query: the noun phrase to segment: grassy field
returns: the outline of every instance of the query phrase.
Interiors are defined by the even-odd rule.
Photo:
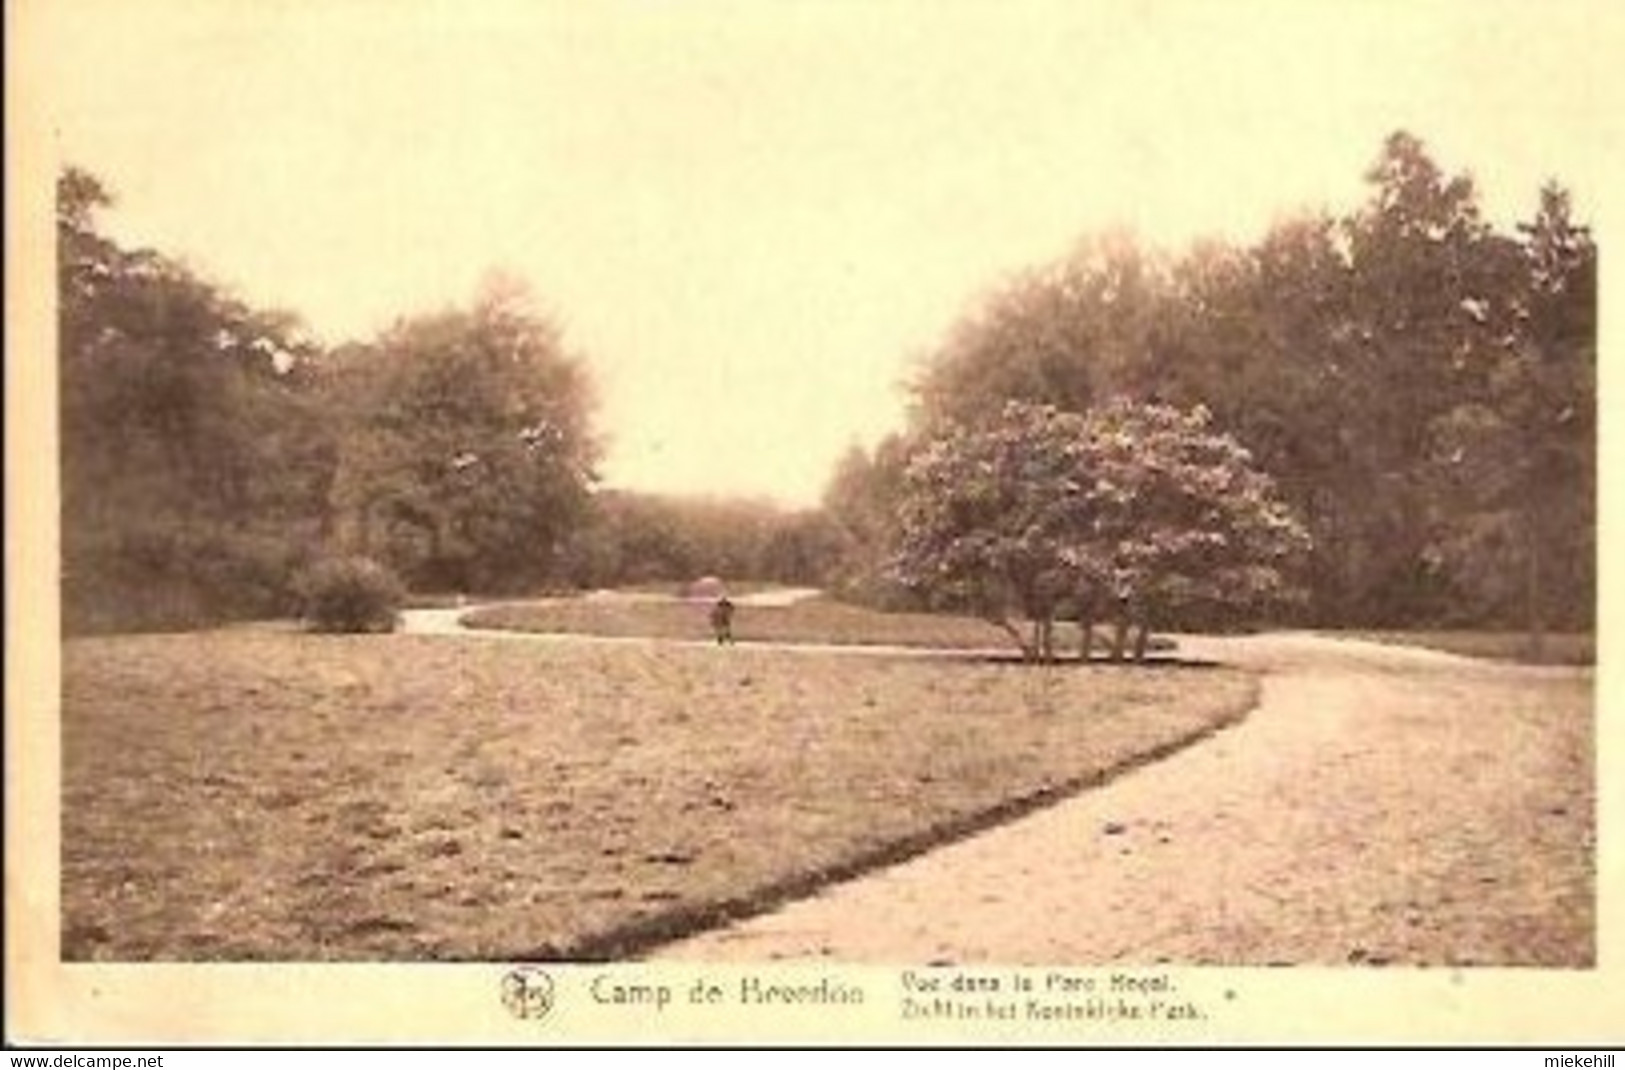
[[[739,607],[732,628],[737,641],[843,645],[874,645],[957,650],[1017,650],[1008,632],[980,619],[925,613],[881,612],[823,598],[815,598],[784,607]],[[573,602],[558,601],[496,606],[465,615],[464,624],[476,628],[621,637],[704,640],[710,638],[709,604],[703,601],[687,603]],[[1056,640],[1062,657],[1075,657],[1080,638],[1077,626],[1063,621],[1056,626]],[[1098,653],[1110,649],[1109,630],[1097,627],[1094,646]],[[1153,650],[1166,650],[1172,645],[1166,640],[1153,639]]]
[[[1595,637],[1593,633],[1549,633],[1543,636],[1539,657],[1531,657],[1527,633],[1517,632],[1455,631],[1359,631],[1328,634],[1389,644],[1415,646],[1474,657],[1549,665],[1589,665],[1595,663]]]
[[[1132,672],[1081,666],[1038,669],[973,661],[682,647],[575,646],[400,636],[338,637],[246,631],[76,640],[64,644],[63,953],[68,960],[395,960],[619,957],[980,828],[1176,747],[1242,715],[1255,701],[1256,681],[1232,670],[1164,667]]]
[[[738,607],[733,629],[736,640],[861,645],[892,645],[955,649],[1000,647],[1011,644],[1007,635],[992,625],[975,619],[910,613],[883,613],[820,598],[785,607]],[[464,624],[477,628],[626,637],[637,636],[670,639],[708,639],[711,635],[708,601],[687,602],[544,602],[497,606],[465,616]]]

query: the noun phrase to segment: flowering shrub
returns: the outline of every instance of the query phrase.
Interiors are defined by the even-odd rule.
[[[1014,401],[989,425],[950,427],[916,453],[907,470],[900,513],[902,534],[891,566],[893,578],[939,605],[972,610],[1009,631],[1033,658],[1053,657],[1052,622],[1071,617],[1086,625],[1108,620],[1140,629],[1139,652],[1153,623],[1171,624],[1197,613],[1251,615],[1294,596],[1290,576],[1309,550],[1308,535],[1239,442],[1212,429],[1207,410],[1114,401],[1082,415]],[[1014,621],[1025,618],[1033,627],[1031,640],[1021,638]]]

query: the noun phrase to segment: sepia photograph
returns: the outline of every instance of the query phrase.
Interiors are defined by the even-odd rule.
[[[1625,1045],[1617,903],[1622,902],[1618,714],[1606,700],[1607,540],[1598,266],[1618,153],[1625,15],[1603,3],[1110,0],[758,2],[20,0],[7,6],[7,946],[8,1042],[557,1044],[769,1041],[1198,1046],[1237,1042]]]

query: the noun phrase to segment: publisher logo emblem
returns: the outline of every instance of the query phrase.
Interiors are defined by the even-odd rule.
[[[546,971],[538,967],[519,967],[509,972],[502,980],[501,995],[503,1004],[515,1017],[526,1020],[539,1020],[546,1017],[552,1010],[555,1000],[554,982]]]

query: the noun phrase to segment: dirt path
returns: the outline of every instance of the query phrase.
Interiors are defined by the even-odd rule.
[[[1261,705],[1242,726],[1046,811],[746,922],[665,947],[650,958],[747,961],[826,957],[845,962],[1471,964],[1587,965],[1595,961],[1595,744],[1591,670],[1503,665],[1426,650],[1304,635],[1276,635],[1239,639],[1181,637],[1181,654],[1255,668],[1265,674]],[[453,609],[407,612],[405,631],[523,641],[655,644],[666,640],[468,630]],[[793,651],[961,657],[964,652],[796,644],[756,644]]]
[[[509,638],[590,640],[594,638],[608,638],[612,641],[669,641],[520,632],[465,628],[461,618],[479,609],[489,608],[496,603],[480,603],[454,607],[404,610],[401,615],[401,631],[406,634],[499,636]],[[738,596],[734,601],[736,605],[749,608],[787,607],[823,594],[817,588],[775,588]],[[580,596],[584,601],[624,603],[681,603],[689,600],[678,596],[645,592],[629,592],[601,589]],[[710,645],[708,640],[695,645]]]
[[[1266,673],[1262,704],[1244,724],[1205,743],[1036,815],[746,922],[660,949],[649,958],[752,961],[826,956],[843,962],[1481,964],[1585,965],[1595,962],[1593,725],[1591,671],[1504,666],[1420,650],[1293,635],[1240,639],[1181,640],[1182,652],[1255,667]]]

